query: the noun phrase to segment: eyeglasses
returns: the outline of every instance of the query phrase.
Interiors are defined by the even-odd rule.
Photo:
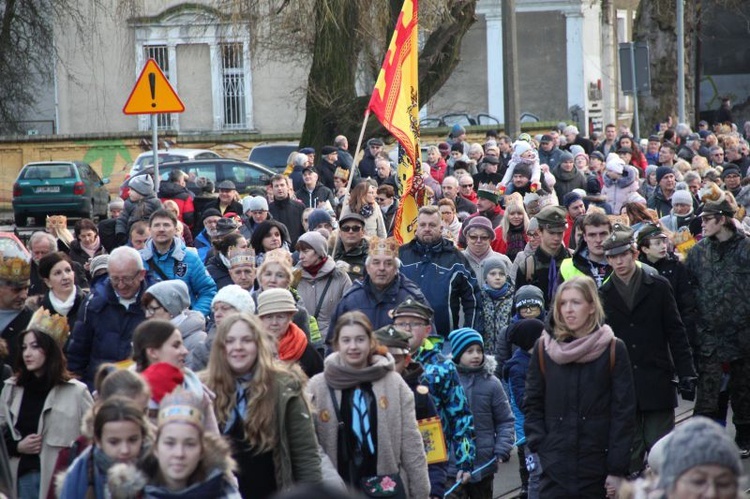
[[[473,186],[473,184],[460,184],[460,187],[463,188],[472,188]]]
[[[340,230],[343,232],[360,232],[361,230],[361,226],[357,225],[351,226],[353,225],[348,225],[344,226],[340,226]]]
[[[144,307],[144,312],[146,316],[152,316],[159,310],[164,308],[156,303],[154,306],[148,306]]]
[[[531,238],[539,237],[540,235],[540,233],[536,232],[527,232],[527,236]]]
[[[382,197],[377,197],[376,200],[379,203],[385,202],[386,200],[386,198]]]
[[[426,327],[428,324],[424,322],[399,322],[392,324],[397,328],[406,330],[410,331],[414,328],[422,327]]]
[[[110,281],[114,286],[123,285],[131,285],[136,282],[140,275],[140,271],[133,276],[117,277],[110,276]]]
[[[470,235],[469,234],[468,239],[473,242],[479,241],[484,242],[488,241],[490,238],[489,236],[475,235]]]

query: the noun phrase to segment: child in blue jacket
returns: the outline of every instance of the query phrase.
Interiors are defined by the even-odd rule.
[[[459,499],[491,499],[493,495],[493,481],[500,464],[508,460],[514,444],[514,418],[504,390],[498,378],[494,375],[496,364],[494,355],[484,355],[484,345],[482,336],[475,330],[470,328],[461,328],[450,333],[449,337],[453,350],[453,361],[456,365],[461,383],[474,416],[476,447],[475,469],[481,467],[495,458],[496,462],[475,475],[465,484],[449,497]],[[451,461],[448,476],[456,476],[455,464]]]
[[[538,478],[541,471],[536,456],[526,452],[524,426],[525,417],[522,409],[524,396],[526,378],[532,349],[544,328],[544,323],[537,319],[531,318],[517,321],[508,327],[508,337],[512,345],[517,346],[512,356],[505,364],[503,368],[503,379],[510,398],[510,404],[515,417],[516,444],[518,448],[519,462],[519,471],[522,483],[522,491],[520,497],[538,498]]]

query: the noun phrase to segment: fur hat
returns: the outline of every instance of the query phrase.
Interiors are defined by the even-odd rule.
[[[448,339],[452,348],[453,361],[458,364],[463,353],[471,346],[478,343],[483,349],[483,339],[480,333],[471,328],[465,327],[453,331],[449,334]]]
[[[671,491],[677,479],[693,467],[712,464],[728,468],[738,479],[744,471],[741,463],[737,446],[727,434],[725,429],[715,422],[705,417],[695,416],[674,429],[670,434],[663,438],[668,439],[663,445],[664,459],[660,466],[659,479],[659,487],[666,491]]]
[[[153,180],[150,175],[146,174],[142,174],[131,178],[128,183],[128,187],[143,196],[149,196],[154,194],[154,184]]]
[[[245,312],[253,314],[256,312],[256,307],[252,297],[248,291],[235,284],[231,284],[223,287],[216,293],[211,303],[212,306],[218,302],[226,303],[240,312]]]
[[[280,288],[273,288],[261,292],[258,296],[258,306],[257,315],[261,317],[267,315],[286,312],[291,313],[297,313],[297,307],[293,296],[289,290]]]
[[[156,283],[147,288],[146,292],[151,294],[168,313],[173,317],[177,316],[184,310],[189,308],[191,302],[188,288],[186,283],[179,279],[173,279]]]

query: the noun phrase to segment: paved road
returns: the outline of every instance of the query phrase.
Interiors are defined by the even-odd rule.
[[[518,454],[514,452],[509,461],[501,466],[500,472],[495,475],[494,488],[494,498],[509,499],[517,495],[521,484],[518,469]],[[678,423],[692,415],[693,403],[681,401],[676,411]],[[750,476],[750,459],[743,460],[743,464],[746,476]],[[728,430],[733,439],[735,433],[733,425],[730,424]],[[731,413],[729,419],[731,422]]]

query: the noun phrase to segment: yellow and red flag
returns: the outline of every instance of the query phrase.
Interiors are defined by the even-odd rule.
[[[386,129],[395,137],[403,149],[399,162],[398,171],[401,199],[394,223],[394,235],[399,243],[406,243],[413,239],[416,226],[417,211],[425,202],[424,186],[421,180],[421,170],[419,136],[418,61],[418,0],[405,0],[371,98],[367,109],[373,112]]]

